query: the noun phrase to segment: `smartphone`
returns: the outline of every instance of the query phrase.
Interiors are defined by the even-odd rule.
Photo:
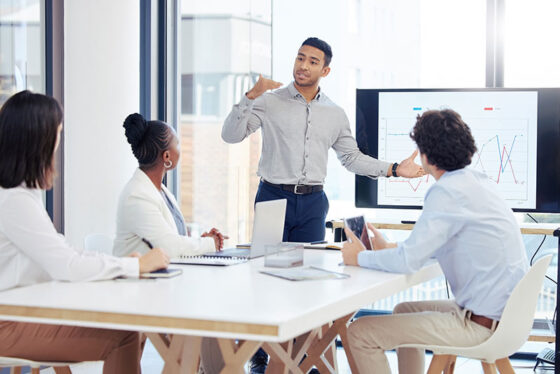
[[[367,228],[365,222],[364,216],[357,216],[344,219],[345,227],[349,228],[361,241],[364,245],[367,250],[372,250],[371,242]]]
[[[181,274],[182,274],[182,269],[174,268],[169,268],[165,269],[161,269],[147,273],[142,273],[140,277],[143,278],[169,278],[177,276]]]

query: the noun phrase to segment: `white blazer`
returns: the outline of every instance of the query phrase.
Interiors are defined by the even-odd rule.
[[[155,247],[162,248],[171,257],[177,257],[181,255],[195,255],[215,251],[215,246],[213,238],[193,238],[179,234],[173,217],[160,192],[146,174],[140,169],[136,169],[131,179],[125,187],[120,196],[118,207],[116,237],[114,242],[113,253],[118,256],[126,256],[135,251],[143,254],[148,252],[150,248],[140,239],[145,238]],[[173,195],[162,184],[162,189],[179,211],[178,205]]]

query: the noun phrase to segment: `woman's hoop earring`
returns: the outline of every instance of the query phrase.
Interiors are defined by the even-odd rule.
[[[168,169],[170,169],[172,166],[173,165],[171,160],[168,160],[164,162],[164,167]]]

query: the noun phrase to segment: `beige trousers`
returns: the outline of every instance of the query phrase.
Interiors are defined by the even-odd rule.
[[[459,307],[454,301],[448,300],[434,301],[406,302],[396,306],[393,315],[370,316],[357,319],[348,327],[348,338],[351,352],[356,362],[360,374],[366,374],[370,373],[381,374],[391,373],[384,351],[394,349],[403,344],[410,344],[414,343],[455,346],[471,346],[479,344],[489,338],[493,331],[477,324],[466,317],[467,310]],[[424,360],[425,354],[424,350],[409,348],[397,349],[399,373],[404,374],[423,374],[425,366]]]
[[[64,361],[75,362],[104,360],[103,374],[140,374],[140,361],[143,347],[143,343],[138,332],[54,325],[0,321],[0,356],[14,357],[40,361]]]

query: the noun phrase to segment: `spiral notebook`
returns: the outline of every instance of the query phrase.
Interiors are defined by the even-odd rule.
[[[226,266],[240,264],[245,263],[249,260],[247,258],[229,257],[219,257],[211,256],[202,255],[198,256],[184,256],[176,258],[171,259],[170,264],[187,265],[198,265],[221,266]]]

